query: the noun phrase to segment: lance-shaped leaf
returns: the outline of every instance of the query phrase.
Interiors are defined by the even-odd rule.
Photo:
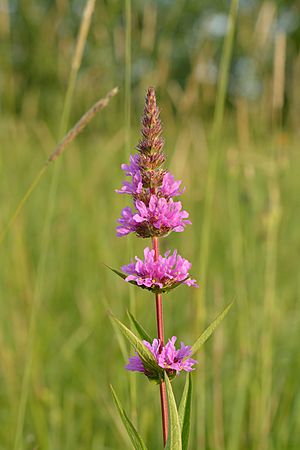
[[[182,450],[188,450],[188,445],[190,429],[191,410],[192,392],[192,384],[191,373],[187,373],[185,385],[178,412],[181,429],[182,443]]]
[[[199,349],[207,340],[222,321],[229,311],[233,303],[232,301],[225,309],[223,312],[219,314],[216,318],[209,326],[201,335],[196,341],[192,347],[191,350],[191,356],[196,353]]]
[[[140,357],[143,363],[144,367],[146,371],[146,375],[150,378],[162,378],[163,370],[159,367],[155,358],[153,355],[137,336],[130,330],[120,321],[113,315],[111,313],[111,316],[116,323],[123,334],[135,349]]]
[[[133,327],[135,328],[141,339],[145,340],[150,343],[152,343],[153,340],[145,330],[143,327],[130,312],[131,311],[127,311],[128,316]]]
[[[148,287],[144,285],[138,285],[134,280],[130,280],[129,283],[140,288],[147,290],[154,293],[167,293],[172,290],[178,287],[186,281],[189,277],[187,276],[186,278],[169,286],[163,287],[164,288],[154,287]],[[106,265],[106,267],[107,267],[117,275],[124,280],[127,278],[127,275],[118,270]]]
[[[134,426],[130,420],[121,404],[121,403],[114,390],[112,386],[110,384],[110,387],[116,407],[119,413],[121,419],[127,431],[129,437],[132,443],[135,450],[147,450],[147,448],[144,443],[141,437]]]
[[[165,383],[167,392],[168,400],[169,414],[169,418],[168,437],[166,445],[165,450],[182,450],[181,428],[175,399],[172,388],[171,383],[167,375],[165,375]]]
[[[123,279],[124,281],[125,279],[127,276],[127,275],[118,270],[111,267],[105,264],[106,266],[107,267],[117,275]]]

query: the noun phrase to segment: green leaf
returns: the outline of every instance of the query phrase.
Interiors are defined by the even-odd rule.
[[[116,274],[124,280],[126,280],[124,279],[128,276],[127,275],[123,273],[118,270],[111,267],[105,264],[106,267],[110,269],[110,270]]]
[[[125,337],[135,349],[142,360],[144,366],[147,373],[145,374],[150,378],[161,378],[163,374],[163,370],[159,367],[155,358],[153,355],[137,336],[113,315],[111,313],[111,316],[118,326],[121,331]]]
[[[186,377],[186,381],[183,393],[178,412],[180,425],[181,425],[182,445],[182,450],[188,450],[188,445],[190,429],[191,408],[192,394],[192,384],[191,373],[188,373]]]
[[[209,326],[201,335],[196,341],[192,347],[191,350],[191,356],[196,353],[199,349],[207,340],[211,335],[227,314],[232,306],[233,302],[231,302],[225,309],[223,312],[219,314],[216,318]]]
[[[119,413],[121,419],[127,431],[129,437],[132,443],[135,450],[147,450],[147,448],[144,443],[141,437],[132,423],[126,413],[111,384],[110,387],[116,407]]]
[[[153,293],[166,293],[176,288],[182,284],[189,278],[187,276],[187,278],[168,287],[161,288],[157,287],[148,287],[143,285],[139,285],[133,280],[129,281],[129,283],[140,288],[147,290]],[[107,268],[108,268],[124,280],[126,279],[127,275],[123,273],[118,270],[111,267],[105,264]]]
[[[135,318],[130,312],[131,311],[127,311],[128,316],[132,325],[133,325],[140,337],[140,338],[149,342],[152,343],[153,340],[148,334],[143,327]]]
[[[111,267],[107,265],[105,266],[107,267],[116,274],[124,280],[126,279],[127,275],[123,273],[118,270]],[[143,289],[149,290],[152,291],[152,289],[147,287],[143,285],[139,286],[135,281],[132,280],[128,282]]]
[[[168,397],[169,417],[168,439],[167,441],[165,450],[182,450],[181,430],[179,418],[176,403],[171,384],[171,383],[166,373],[165,378],[165,383]]]

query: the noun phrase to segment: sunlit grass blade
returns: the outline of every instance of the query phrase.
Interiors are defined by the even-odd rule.
[[[168,398],[169,420],[168,437],[166,445],[165,450],[182,450],[181,429],[179,417],[176,403],[174,395],[172,388],[171,383],[167,375],[165,375],[165,382],[167,393]]]
[[[135,318],[130,312],[131,311],[127,311],[128,316],[132,325],[136,330],[140,337],[140,338],[149,342],[152,343],[153,340],[145,330],[143,327]]]
[[[121,404],[121,403],[114,390],[111,384],[110,387],[116,407],[119,413],[121,419],[126,429],[135,450],[147,450],[147,448],[144,443],[141,437],[134,426],[130,420]]]
[[[201,335],[196,341],[192,347],[191,350],[192,351],[191,355],[195,354],[200,348],[207,340],[212,334],[217,327],[222,321],[225,317],[229,311],[233,303],[232,301],[225,309],[223,312],[219,314],[216,318],[209,326]]]
[[[226,95],[228,87],[228,83],[230,70],[230,65],[232,57],[234,38],[236,26],[239,2],[239,0],[231,0],[230,9],[228,17],[228,31],[225,38],[223,46],[219,72],[218,87],[215,109],[214,113],[213,130],[213,135],[217,135],[219,139],[224,115]]]
[[[186,380],[184,389],[179,407],[178,412],[181,429],[182,443],[182,450],[188,450],[188,445],[190,430],[191,409],[192,393],[192,384],[191,373],[187,373]]]
[[[85,47],[95,6],[96,0],[87,0],[85,6],[79,31],[74,54],[72,60],[71,68],[70,72],[62,115],[60,129],[60,136],[65,133],[68,125],[72,103],[73,98],[76,85],[77,78],[78,72],[80,68]]]

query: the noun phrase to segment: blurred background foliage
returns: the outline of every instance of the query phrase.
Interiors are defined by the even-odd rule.
[[[132,94],[136,102],[141,103],[141,92],[149,82],[161,87],[163,95],[168,98],[175,110],[182,106],[188,111],[199,112],[208,120],[214,105],[219,63],[223,41],[227,28],[228,1],[201,2],[191,1],[178,1],[173,5],[167,0],[155,2],[133,2],[132,7]],[[32,120],[42,115],[55,127],[59,118],[59,110],[68,79],[71,60],[85,3],[83,0],[67,1],[33,1],[1,0],[1,109],[7,113],[22,115]],[[287,41],[285,58],[287,82],[284,89],[285,105],[285,120],[292,120],[293,114],[297,115],[297,99],[293,95],[299,72],[298,58],[300,37],[299,24],[299,5],[294,1],[263,2],[241,0],[239,7],[239,17],[230,76],[228,106],[240,98],[245,99],[252,106],[264,97],[269,98],[274,67],[274,51],[282,34]],[[79,73],[74,110],[80,113],[82,106],[95,98],[95,93],[110,87],[112,83],[120,85],[124,82],[125,49],[124,45],[125,19],[123,2],[113,0],[108,2],[98,2]],[[271,106],[266,99],[266,108]]]
[[[117,268],[143,249],[145,242],[134,238],[116,239],[114,229],[117,216],[128,201],[113,192],[122,182],[120,166],[137,144],[145,90],[150,85],[156,86],[166,142],[167,165],[188,188],[182,200],[194,224],[183,234],[174,234],[162,241],[162,249],[175,247],[193,263],[192,275],[200,281],[199,291],[182,287],[165,297],[166,334],[190,343],[233,297],[236,301],[234,309],[200,355],[195,381],[194,422],[190,449],[233,450],[295,450],[300,448],[299,271],[300,237],[299,231],[300,29],[300,2],[240,0],[233,43],[224,113],[217,134],[214,126],[224,40],[228,35],[229,1],[166,0],[150,1],[96,1],[80,65],[74,66],[74,51],[86,4],[85,0],[0,0],[0,187],[0,229],[4,228],[16,206],[62,135],[96,100],[117,84],[120,92],[44,176],[0,246],[0,449],[96,450],[131,448],[114,408],[108,386],[111,382],[151,449],[161,448],[158,390],[141,377],[125,373],[123,357],[130,351],[120,336],[116,336],[106,313],[108,308],[126,322],[126,309],[130,307],[145,327],[155,334],[154,304],[147,293],[133,290],[105,270],[103,262]],[[72,70],[76,81],[70,100],[65,100]],[[173,382],[178,400],[183,379]]]

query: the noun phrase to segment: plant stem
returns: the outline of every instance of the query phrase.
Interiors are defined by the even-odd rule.
[[[162,424],[163,436],[164,448],[167,440],[168,432],[168,405],[167,400],[165,383],[162,381],[160,384],[161,412],[162,410]],[[158,337],[162,347],[164,344],[164,334],[163,315],[162,298],[162,294],[155,294],[156,306],[156,315],[157,325]],[[159,256],[159,247],[158,238],[154,237],[152,241],[155,254],[155,262]]]

